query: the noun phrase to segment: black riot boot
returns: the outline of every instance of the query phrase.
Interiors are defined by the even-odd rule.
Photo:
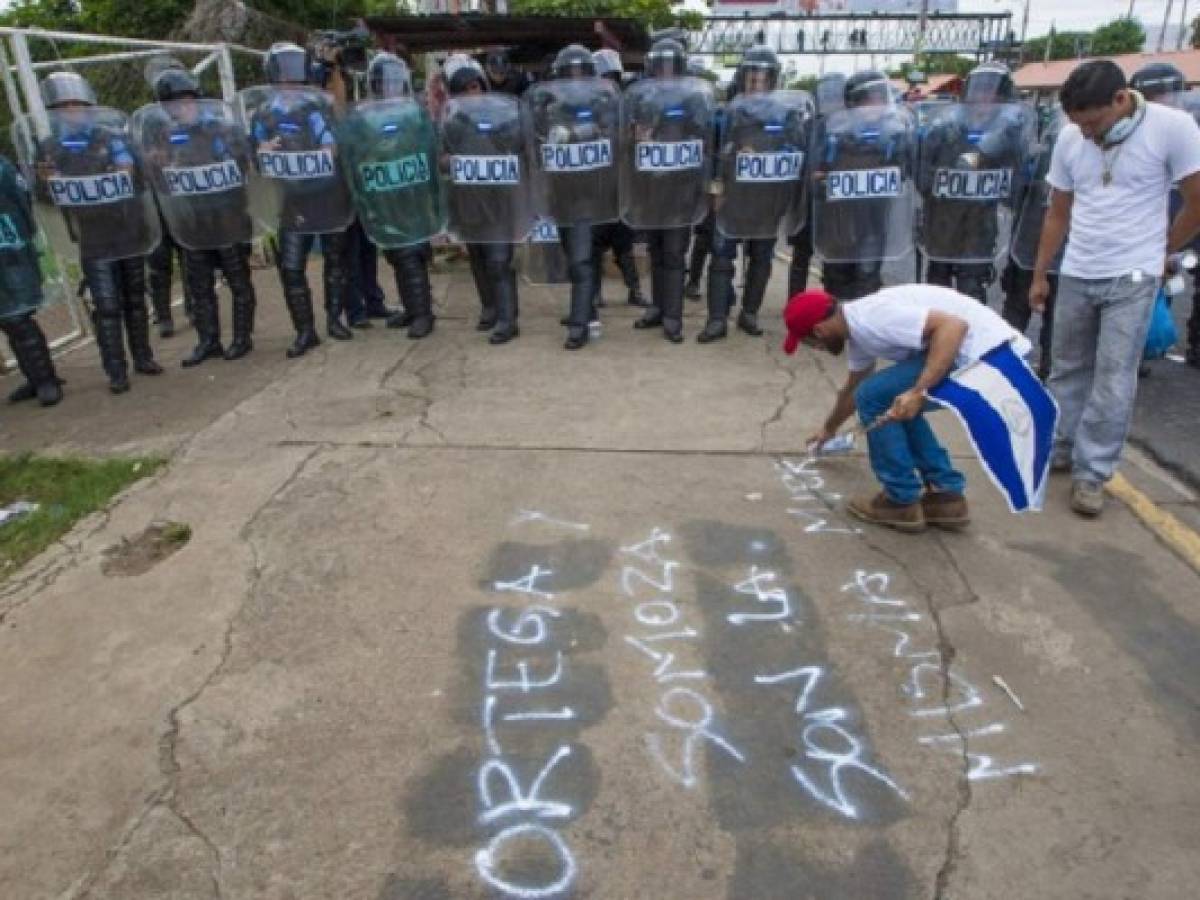
[[[193,323],[199,339],[191,354],[183,359],[181,363],[182,367],[189,368],[197,366],[210,358],[224,357],[224,349],[220,341],[219,314],[215,292],[210,291],[205,294],[198,294],[193,297]]]
[[[224,274],[232,293],[232,341],[225,350],[224,358],[231,361],[245,357],[253,348],[252,336],[257,302],[247,255],[242,247],[235,246],[220,249],[219,253]]]
[[[685,254],[689,233],[687,228],[665,230],[661,236],[661,246],[658,263],[659,279],[655,286],[658,291],[658,304],[662,314],[664,337],[669,341],[677,344],[683,341],[682,329]]]
[[[154,358],[150,337],[150,323],[146,300],[145,268],[143,258],[122,259],[116,264],[120,273],[124,306],[124,316],[128,342],[134,370],[140,374],[149,375],[160,375],[164,371]]]
[[[110,391],[115,394],[121,394],[129,391],[130,387],[124,341],[124,328],[119,310],[101,311],[98,307],[93,316],[96,342],[101,357],[102,367],[109,379]]]
[[[661,306],[663,299],[663,277],[662,268],[658,261],[652,257],[650,277],[651,283],[651,294],[650,303],[642,317],[634,322],[634,328],[642,330],[660,327],[663,323],[663,310]]]
[[[592,248],[592,230],[590,226],[582,225],[561,229],[560,234],[563,246],[568,258],[568,267],[571,284],[568,318],[568,336],[563,346],[568,350],[579,350],[588,343],[590,322],[593,310],[592,302],[594,285],[597,275]]]
[[[353,333],[342,320],[345,309],[345,298],[348,287],[346,263],[347,240],[346,233],[325,234],[322,241],[323,261],[323,283],[325,294],[326,330],[329,337],[336,340],[347,341],[353,339]]]
[[[709,343],[725,338],[727,334],[727,319],[729,312],[729,301],[732,290],[733,262],[723,256],[714,254],[709,264],[707,290],[708,294],[707,301],[708,310],[706,324],[696,340],[701,343]]]
[[[496,326],[489,337],[489,343],[496,345],[506,343],[519,335],[518,318],[518,296],[516,274],[511,268],[507,275],[496,282],[497,318]]]
[[[742,300],[742,307],[737,319],[738,329],[751,336],[760,336],[764,333],[757,323],[757,314],[762,304],[771,272],[771,261],[769,253],[765,255],[760,250],[752,253],[746,269],[746,277]]]
[[[297,358],[321,343],[316,331],[312,297],[303,271],[287,269],[281,271],[285,302],[297,337],[286,352],[287,358]]]
[[[640,280],[632,250],[615,254],[615,260],[628,291],[627,304],[644,308],[648,303],[641,291]]]
[[[405,322],[408,328],[407,336],[411,339],[423,339],[433,332],[435,319],[432,308],[432,291],[424,251],[420,249],[407,248],[402,250],[385,251],[385,258],[393,266],[398,292],[405,315],[395,317]],[[403,327],[399,324],[392,326],[393,318],[389,317],[387,324],[391,327]]]
[[[164,224],[163,237],[158,247],[146,257],[149,274],[148,281],[150,297],[154,313],[154,324],[158,326],[160,338],[168,338],[174,335],[174,324],[171,306],[170,288],[175,251],[175,244],[166,233]]]
[[[482,332],[490,331],[494,328],[497,318],[497,310],[492,285],[489,280],[486,257],[487,245],[471,244],[468,248],[469,257],[472,274],[481,305],[481,312],[476,324],[476,330]]]
[[[26,383],[10,394],[8,402],[13,403],[36,397],[44,408],[55,405],[62,400],[61,386],[64,382],[57,375],[44,333],[30,314],[13,321],[3,323],[20,370],[26,379]]]

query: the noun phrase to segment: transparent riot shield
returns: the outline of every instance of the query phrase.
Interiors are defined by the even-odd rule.
[[[525,93],[531,137],[530,143],[534,158],[534,193],[539,214],[552,218],[562,227],[586,223],[597,224],[616,220],[619,216],[618,186],[619,94],[610,82],[597,77],[567,79],[537,84]]]
[[[131,118],[131,132],[171,236],[185,249],[204,250],[248,242],[253,238],[253,223],[249,214],[247,185],[253,166],[249,143],[230,106],[219,100],[182,99],[142,106]]]
[[[158,216],[140,159],[130,136],[128,119],[121,111],[100,107],[48,110],[49,134],[38,137],[31,119],[24,117],[14,124],[14,141],[32,191],[35,211],[50,243],[63,258],[78,257],[80,261],[105,261],[145,255],[162,240]]]
[[[1008,248],[1016,204],[1022,194],[1032,150],[1035,123],[1032,108],[1020,103],[956,103],[938,111],[926,126],[918,150],[917,186],[921,204],[921,227],[917,236],[919,250],[932,262],[987,264],[996,262]]]
[[[44,300],[41,282],[37,228],[33,218],[28,186],[24,178],[7,159],[0,157],[0,321],[23,315],[42,307]]]
[[[914,154],[914,123],[910,113],[889,105],[853,107],[822,119],[814,145],[813,174],[813,231],[815,252],[826,262],[864,262],[898,259],[911,252],[913,242],[914,208],[913,166]]]
[[[453,97],[445,106],[442,119],[440,163],[445,170],[449,229],[458,240],[469,243],[520,243],[533,227],[534,217],[526,130],[517,98],[504,94]]]
[[[350,195],[344,176],[335,134],[332,96],[324,91],[306,87],[257,86],[242,90],[237,96],[238,114],[251,143],[255,164],[250,181],[250,212],[265,230],[274,231],[281,229],[308,234],[336,232],[347,228],[354,217]]]
[[[539,218],[535,223],[527,242],[522,248],[522,271],[527,281],[539,285],[566,284],[570,282],[567,257],[561,246],[557,225],[550,219]]]
[[[1036,147],[1032,157],[1031,175],[1021,196],[1016,224],[1013,230],[1010,255],[1020,268],[1030,270],[1035,268],[1042,227],[1052,194],[1052,190],[1045,180],[1047,175],[1054,146],[1061,131],[1068,121],[1060,110],[1055,110],[1043,130],[1042,136]],[[1048,270],[1051,274],[1058,273],[1066,243],[1064,239],[1064,244]]]
[[[804,224],[807,154],[815,109],[809,95],[803,92],[776,91],[736,97],[726,108],[719,149],[719,175],[722,187],[717,209],[716,226],[724,235],[734,238],[773,238],[782,228],[790,234]]]
[[[652,78],[634,83],[621,97],[620,216],[633,229],[646,230],[691,227],[704,217],[707,205],[708,162],[712,155],[712,127],[715,105],[711,85],[702,79],[692,77]]]
[[[403,247],[423,243],[444,230],[446,225],[445,195],[438,168],[438,146],[432,122],[424,108],[411,99],[390,99],[358,103],[338,126],[338,141],[356,212],[366,232],[377,245],[384,248]]]

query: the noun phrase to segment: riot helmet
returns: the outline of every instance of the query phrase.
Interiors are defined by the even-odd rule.
[[[845,108],[845,97],[846,75],[839,73],[830,73],[820,77],[815,87],[815,98],[818,115],[827,116]]]
[[[732,86],[733,94],[758,93],[776,90],[781,68],[779,60],[774,51],[764,45],[758,45],[748,49],[744,54],[736,69]]]
[[[552,66],[552,75],[555,79],[585,77],[596,76],[596,67],[591,54],[582,45],[572,44],[559,51]]]
[[[599,76],[608,78],[619,85],[621,78],[624,73],[622,62],[618,52],[608,47],[594,52],[592,56],[596,71]]]
[[[663,38],[654,43],[646,57],[645,64],[645,71],[649,77],[676,77],[685,75],[687,71],[687,55],[682,43],[672,38]]]
[[[1145,65],[1134,72],[1130,79],[1130,87],[1142,93],[1146,100],[1154,100],[1166,94],[1183,92],[1185,85],[1185,80],[1182,72],[1173,64],[1160,62]]]
[[[310,76],[310,61],[308,53],[296,44],[288,42],[275,42],[268,50],[264,59],[264,72],[269,83],[277,85],[286,84],[306,84]]]
[[[844,90],[845,104],[847,108],[866,106],[885,106],[891,104],[892,97],[889,81],[885,74],[877,70],[866,70],[854,74],[846,79]]]
[[[41,91],[43,102],[47,108],[52,109],[70,103],[76,103],[94,107],[97,103],[95,92],[87,81],[78,72],[53,72],[41,82]]]
[[[189,97],[196,100],[202,95],[198,82],[192,73],[186,69],[178,68],[168,68],[161,71],[153,82],[153,93],[156,100],[160,102],[172,101]]]
[[[443,72],[446,79],[448,92],[453,96],[458,96],[467,92],[472,85],[477,85],[480,91],[488,91],[488,83],[485,73],[475,60],[464,54],[454,54],[447,58],[443,65]]]
[[[1013,101],[1016,97],[1015,85],[1008,67],[999,62],[989,62],[975,68],[966,77],[961,100],[966,103],[1003,103]]]
[[[374,99],[406,99],[412,96],[411,76],[407,64],[393,53],[381,52],[374,56],[367,69],[367,80],[370,96]]]

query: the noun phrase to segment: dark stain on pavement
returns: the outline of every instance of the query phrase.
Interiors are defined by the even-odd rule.
[[[922,895],[915,880],[902,858],[883,839],[876,839],[862,846],[847,866],[829,866],[818,863],[798,852],[794,842],[760,840],[738,840],[734,871],[728,883],[727,897],[731,900],[829,900],[835,898],[869,898],[873,900],[906,900]]]
[[[528,574],[536,564],[543,571],[550,570],[553,575],[538,579],[537,587],[557,594],[588,586],[600,579],[605,572],[615,552],[613,545],[593,539],[567,540],[549,544],[531,544],[515,542],[502,542],[495,547],[483,568],[484,574],[479,583],[480,589],[492,591],[496,581],[511,582]]]
[[[1185,741],[1200,740],[1200,631],[1175,611],[1169,602],[1151,588],[1156,576],[1141,557],[1110,545],[1091,545],[1078,552],[1037,544],[1021,543],[1012,547],[1055,565],[1054,579],[1067,589],[1115,641],[1141,665],[1153,687],[1148,697],[1171,712],[1167,718]]]

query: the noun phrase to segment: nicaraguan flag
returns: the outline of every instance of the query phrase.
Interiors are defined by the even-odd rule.
[[[930,398],[954,410],[965,426],[982,464],[1007,500],[1013,513],[1042,508],[1058,409],[1054,400],[1021,357],[1006,343],[988,352],[979,360],[949,375],[927,393]]]

